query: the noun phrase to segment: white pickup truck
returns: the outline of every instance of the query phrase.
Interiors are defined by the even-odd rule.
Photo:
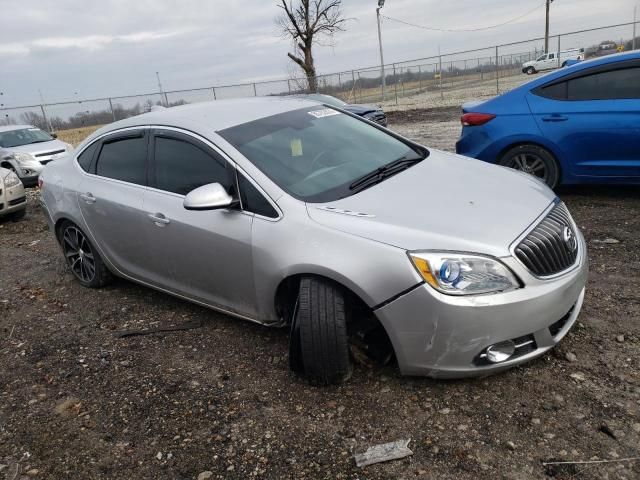
[[[522,72],[530,75],[541,71],[564,67],[569,60],[580,60],[584,59],[584,48],[576,48],[558,52],[551,52],[542,55],[535,60],[524,63],[522,67]]]

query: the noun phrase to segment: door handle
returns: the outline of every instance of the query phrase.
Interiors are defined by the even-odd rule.
[[[167,218],[161,213],[149,213],[148,216],[157,226],[162,227],[169,224],[170,220]]]
[[[541,119],[545,122],[563,122],[568,120],[570,119],[566,116],[557,114],[553,114],[555,115],[546,116]]]
[[[96,202],[96,198],[89,192],[87,192],[87,193],[79,195],[81,199],[85,201],[85,203],[89,204],[90,205]]]

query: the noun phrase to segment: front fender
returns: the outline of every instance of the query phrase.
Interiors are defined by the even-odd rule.
[[[370,307],[376,306],[422,282],[403,249],[346,233],[315,223],[307,217],[306,208],[282,208],[287,213],[278,223],[255,218],[252,236],[254,276],[257,306],[261,320],[277,320],[275,301],[277,289],[283,280],[294,275],[318,275],[334,280],[352,291]]]

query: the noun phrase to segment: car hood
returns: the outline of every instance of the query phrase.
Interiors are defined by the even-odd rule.
[[[380,106],[374,105],[369,105],[352,104],[341,107],[348,111],[357,115],[362,115],[367,113],[381,110]]]
[[[45,142],[13,147],[3,148],[5,149],[0,148],[0,150],[12,152],[21,152],[33,154],[37,154],[60,150],[66,150],[67,144],[57,139]]]
[[[509,256],[509,247],[541,214],[555,199],[555,195],[546,185],[534,178],[513,170],[433,149],[427,159],[403,172],[353,196],[324,204],[307,204],[308,215],[316,222],[344,232],[409,250],[435,249],[482,253],[498,257]]]

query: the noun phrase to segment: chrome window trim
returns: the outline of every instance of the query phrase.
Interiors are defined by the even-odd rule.
[[[148,186],[123,181],[86,172],[78,163],[78,158],[84,151],[95,143],[110,135],[129,131],[142,130],[151,130],[158,129],[172,131],[189,136],[203,143],[211,148],[233,167],[238,173],[243,175],[267,200],[278,214],[277,218],[267,217],[242,209],[241,213],[265,220],[271,222],[279,222],[284,216],[283,212],[277,204],[254,179],[225,152],[212,142],[204,137],[191,131],[175,127],[159,125],[145,125],[141,126],[127,127],[110,131],[102,134],[85,145],[73,158],[73,162],[77,170],[82,174],[90,177],[132,186],[159,193],[184,199],[185,195],[182,195]],[[236,178],[236,187],[239,192],[237,177]]]

